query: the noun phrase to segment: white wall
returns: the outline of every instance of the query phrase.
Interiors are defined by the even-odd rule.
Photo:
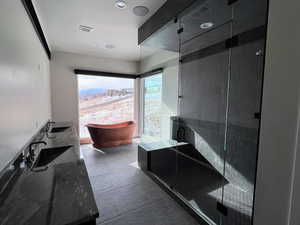
[[[49,61],[26,12],[20,0],[1,0],[0,13],[0,110],[0,171],[21,149],[32,137],[51,117],[49,69]]]
[[[140,63],[140,72],[143,73],[159,68],[164,68],[163,76],[162,97],[162,121],[161,128],[162,138],[166,139],[170,139],[170,135],[171,125],[170,117],[177,115],[178,103],[178,75],[179,71],[178,62],[178,57],[179,57],[178,53],[167,51],[159,51],[159,52],[143,59]]]
[[[78,101],[77,76],[74,73],[74,69],[79,69],[94,70],[108,72],[112,72],[128,74],[136,74],[138,69],[137,63],[132,61],[127,61],[104,58],[99,58],[76,54],[70,53],[58,52],[54,52],[52,60],[50,64],[51,78],[52,102],[52,115],[54,121],[72,121],[78,125],[79,116]]]
[[[269,23],[268,30],[265,73],[263,96],[262,119],[259,151],[257,184],[255,202],[254,225],[300,225],[300,164],[299,147],[297,142],[298,138],[299,119],[300,75],[299,63],[300,55],[300,35],[299,22],[300,18],[299,13],[300,5],[300,1],[290,0],[285,1],[277,0],[270,0]]]

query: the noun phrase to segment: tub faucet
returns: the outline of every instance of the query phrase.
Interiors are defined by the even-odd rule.
[[[31,160],[33,160],[35,155],[34,151],[32,147],[33,145],[40,144],[46,145],[48,144],[44,141],[38,141],[30,143],[29,148],[29,156]]]

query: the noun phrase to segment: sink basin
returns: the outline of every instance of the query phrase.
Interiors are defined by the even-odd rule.
[[[51,129],[50,133],[55,133],[62,132],[71,127],[55,127]]]
[[[45,166],[54,160],[65,152],[70,148],[73,146],[62,146],[64,147],[46,148],[41,150],[35,163],[34,167],[41,167]]]

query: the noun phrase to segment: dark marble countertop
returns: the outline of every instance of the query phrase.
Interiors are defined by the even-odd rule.
[[[72,123],[66,122],[62,123],[57,123],[52,127],[59,127],[68,126],[69,128],[62,132],[50,134],[41,140],[48,142],[46,146],[40,145],[36,151],[37,155],[43,149],[65,146],[70,146],[70,148],[56,158],[40,171],[37,167],[33,170],[25,167],[20,169],[13,185],[9,186],[5,196],[1,196],[0,215],[0,225],[55,225],[80,224],[94,220],[99,214],[83,158],[81,155],[79,141]]]

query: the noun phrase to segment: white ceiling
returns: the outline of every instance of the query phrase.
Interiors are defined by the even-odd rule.
[[[140,51],[137,44],[138,40],[137,33],[139,27],[159,8],[167,1],[165,0],[127,0],[127,9],[119,9],[114,6],[116,0],[33,0],[34,4],[41,22],[52,51],[60,51],[69,52],[101,57],[115,58],[136,61],[140,60]],[[135,16],[132,11],[134,6],[141,5],[147,6],[150,10],[149,14],[144,17]],[[79,25],[85,25],[94,27],[95,31],[88,33],[79,31]],[[106,49],[104,45],[111,44],[116,47],[113,49]]]

